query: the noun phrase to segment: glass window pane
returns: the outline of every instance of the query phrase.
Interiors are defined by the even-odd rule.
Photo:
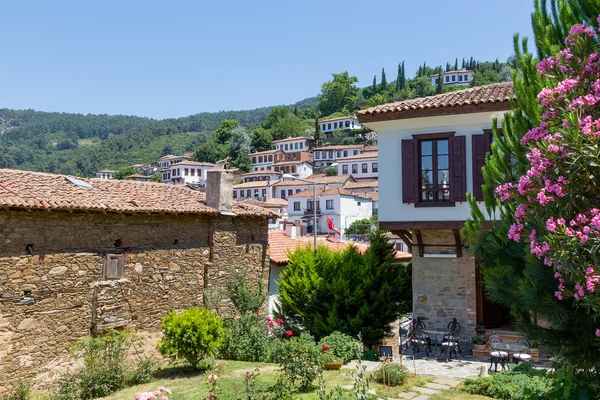
[[[432,156],[424,156],[422,157],[421,158],[421,167],[422,171],[430,171],[433,169]]]
[[[448,170],[438,170],[438,182],[437,182],[440,186],[445,185],[446,185],[449,183],[449,179]]]
[[[443,169],[448,169],[448,156],[446,155],[441,155],[443,156],[438,156],[438,169],[442,170]]]
[[[437,143],[437,151],[438,155],[449,154],[448,151],[448,140],[439,140]]]
[[[432,153],[432,142],[428,141],[423,141],[425,142],[421,142],[421,155],[431,155]]]
[[[431,187],[433,184],[433,172],[431,171],[423,171],[422,176],[422,186],[423,188],[427,187]]]

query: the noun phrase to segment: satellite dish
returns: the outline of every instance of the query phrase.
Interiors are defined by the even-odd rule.
[[[81,180],[68,176],[66,177],[69,182],[77,186],[89,189],[93,188],[93,186]]]

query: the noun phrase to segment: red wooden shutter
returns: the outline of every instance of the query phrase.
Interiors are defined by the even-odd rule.
[[[492,134],[479,134],[472,136],[472,153],[473,175],[473,195],[476,200],[483,201],[483,197],[482,186],[484,183],[482,168],[485,164],[486,153],[491,150]]]
[[[406,140],[402,140],[401,144],[402,148],[402,199],[403,203],[416,203],[418,198],[418,153],[417,140],[413,139],[408,139]]]
[[[466,201],[466,136],[454,136],[449,138],[450,156],[450,173],[451,177],[450,182],[450,200],[456,202],[462,202]]]

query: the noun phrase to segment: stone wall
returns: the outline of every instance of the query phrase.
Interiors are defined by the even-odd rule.
[[[115,214],[84,214],[33,212],[3,212],[0,217],[0,392],[19,379],[31,380],[35,385],[48,384],[73,364],[68,355],[68,345],[96,330],[128,326],[148,337],[155,337],[160,328],[161,318],[170,311],[204,305],[204,288],[223,288],[230,275],[230,267],[246,272],[253,282],[259,278],[268,279],[267,220],[258,218],[206,217],[200,216],[126,216]],[[117,279],[104,280],[102,271],[107,255],[123,254],[123,275]],[[227,298],[221,300],[227,314],[232,311]],[[33,251],[26,251],[27,244],[33,245]]]
[[[474,257],[463,250],[462,257],[454,258],[430,257],[420,257],[415,244],[413,248],[412,266],[413,308],[414,317],[423,317],[428,329],[444,330],[455,316],[461,326],[461,341],[467,341],[476,326],[476,286],[475,263]],[[422,231],[423,244],[453,244],[455,239],[451,231]],[[456,247],[443,247],[425,246],[425,254],[456,254]],[[413,236],[413,244],[418,242]]]

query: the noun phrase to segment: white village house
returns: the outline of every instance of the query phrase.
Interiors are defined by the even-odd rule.
[[[249,154],[251,167],[250,171],[258,171],[271,170],[273,164],[284,154],[279,150],[269,150],[265,151],[257,152]]]
[[[371,180],[378,179],[379,164],[378,163],[378,152],[367,152],[360,154],[337,159],[338,174],[341,175],[351,174],[356,180]]]
[[[358,119],[354,116],[348,116],[344,117],[340,117],[336,118],[326,119],[319,121],[321,131],[328,137],[330,137],[334,130],[339,130],[350,131],[360,129],[362,128],[362,126]]]
[[[169,169],[162,172],[162,183],[177,184],[196,184],[205,183],[207,178],[207,171],[212,170],[215,166],[214,164],[201,162],[191,161],[186,160],[172,165]]]
[[[314,203],[314,194],[312,188],[288,196],[288,221],[302,227],[302,234],[309,234],[313,232],[313,221],[315,207],[317,216],[317,234],[333,233],[328,227],[328,218],[332,220],[335,227],[341,232],[341,238],[345,238],[344,230],[353,222],[357,220],[371,217],[372,213],[372,200],[368,197],[352,193],[346,189],[340,188],[317,189],[316,194],[317,198],[316,205]]]
[[[286,153],[293,152],[305,152],[312,148],[313,139],[305,137],[287,137],[289,138],[278,140],[272,141],[272,149],[282,151]]]
[[[99,170],[96,174],[96,177],[100,179],[113,179],[113,176],[116,171],[108,169],[104,169],[100,171]]]
[[[283,174],[289,174],[295,177],[300,178],[307,178],[314,174],[313,173],[314,168],[312,163],[309,161],[287,161],[283,162],[280,162],[272,166],[273,171]]]
[[[456,71],[448,71],[441,74],[442,81],[445,86],[468,86],[472,82],[473,78],[474,71],[470,70],[463,69]],[[437,74],[430,76],[432,85],[437,86],[439,81],[440,76]]]
[[[175,155],[171,155],[169,154],[159,158],[158,163],[158,170],[164,170],[169,168],[174,164],[184,161],[188,161],[192,160],[193,156],[192,154],[186,154],[181,156]]]
[[[413,316],[427,318],[427,328],[443,330],[454,317],[458,319],[466,340],[478,323],[492,329],[504,326],[510,318],[506,310],[491,302],[487,301],[479,268],[473,256],[465,251],[460,231],[471,212],[466,196],[468,191],[478,200],[482,200],[481,186],[483,179],[481,168],[485,163],[485,156],[490,147],[492,121],[511,110],[510,100],[513,96],[512,82],[505,82],[422,98],[381,105],[357,112],[361,123],[378,133],[379,149],[379,223],[381,228],[390,231],[412,247],[413,259]]]
[[[338,159],[357,155],[362,153],[365,146],[360,144],[358,145],[341,145],[324,147],[314,148],[313,151],[313,161],[316,167],[326,167],[336,163]]]

